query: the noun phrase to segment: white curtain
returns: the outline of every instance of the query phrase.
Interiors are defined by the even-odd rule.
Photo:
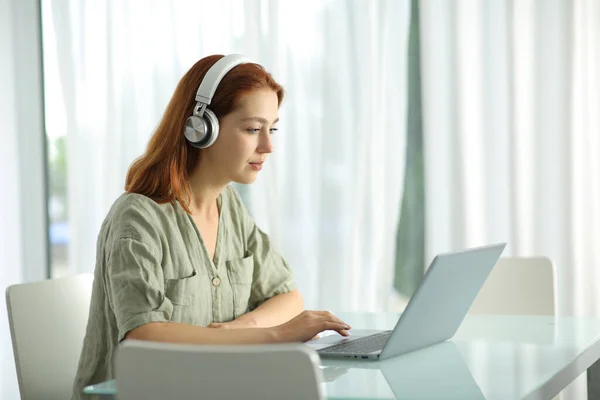
[[[0,198],[0,286],[3,292],[7,286],[22,282],[23,274],[21,217],[19,156],[15,83],[16,76],[14,58],[15,41],[13,25],[11,20],[13,15],[13,5],[10,1],[0,0],[0,88],[0,119],[2,126],[0,133],[0,182],[2,182],[2,194]],[[0,398],[13,398],[18,397],[18,388],[9,328],[5,297],[0,298]]]
[[[68,199],[70,231],[69,262],[71,272],[91,271],[94,267],[96,236],[110,205],[122,191],[127,167],[142,152],[181,75],[197,60],[209,54],[244,53],[265,66],[287,89],[287,97],[280,112],[280,131],[275,141],[275,151],[258,182],[242,191],[258,223],[271,235],[276,246],[291,264],[307,307],[340,310],[386,310],[392,289],[395,234],[402,191],[405,145],[406,74],[409,1],[254,1],[201,1],[99,2],[80,0],[65,1],[49,0],[47,12],[56,44],[56,59],[60,92],[50,99],[64,116],[55,129],[65,129],[68,143],[69,194]]]
[[[44,169],[45,165],[43,131],[43,108],[41,71],[39,11],[37,0],[0,0],[0,183],[0,289],[3,295],[0,299],[0,399],[19,398],[19,390],[4,292],[8,286],[25,282],[40,280],[46,278],[46,240],[47,234],[45,202],[45,186]]]
[[[594,0],[533,0],[497,1],[461,0],[453,2],[421,0],[421,24],[426,206],[426,247],[429,260],[437,252],[500,241],[508,241],[506,255],[547,255],[557,266],[558,315],[600,315],[600,193],[600,136],[599,132],[600,46],[600,4]]]
[[[11,18],[13,14],[12,5],[9,1],[2,1],[0,12],[0,79],[0,109],[0,121],[2,121],[0,153],[0,182],[2,182],[2,194],[0,198],[0,287],[5,288],[9,285],[22,281],[22,262],[21,207],[21,188],[19,183],[21,179],[21,173],[19,169],[19,142],[15,86],[16,75],[14,58],[16,41],[14,35]],[[5,311],[4,297],[0,300],[1,312]],[[3,317],[0,322],[0,326],[4,326],[7,320]]]

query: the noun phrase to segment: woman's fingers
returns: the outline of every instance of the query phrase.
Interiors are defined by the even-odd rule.
[[[303,342],[316,339],[321,331],[332,330],[343,336],[350,336],[348,331],[352,328],[346,323],[328,311],[312,311],[306,310],[288,322],[277,327],[281,332],[284,340],[292,339],[292,341],[301,340]]]
[[[327,322],[325,325],[325,329],[323,330],[333,330],[339,333],[343,336],[349,336],[349,333],[346,331],[350,328],[345,324],[341,324],[336,322]]]
[[[351,327],[343,321],[329,311],[318,311],[314,313],[316,313],[328,321],[333,322],[346,326],[346,329],[351,329]]]

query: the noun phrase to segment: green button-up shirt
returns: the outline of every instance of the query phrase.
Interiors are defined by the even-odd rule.
[[[219,209],[219,222],[214,260],[211,259],[194,222],[178,202],[159,204],[145,196],[136,194],[123,194],[113,205],[103,224],[98,238],[97,257],[88,323],[74,386],[75,397],[79,397],[84,386],[114,378],[113,357],[119,343],[129,331],[147,323],[172,321],[205,327],[213,322],[228,322],[257,307],[271,297],[294,290],[295,286],[289,266],[273,248],[267,235],[256,226],[235,190],[229,186],[222,191],[217,201]]]

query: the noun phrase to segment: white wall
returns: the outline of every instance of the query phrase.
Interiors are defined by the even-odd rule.
[[[18,282],[40,280],[46,277],[47,264],[45,186],[45,154],[43,137],[43,105],[42,96],[40,28],[39,23],[39,6],[37,0],[0,0],[0,89],[0,219],[0,286],[3,292],[7,286]],[[8,325],[4,294],[0,298],[0,399],[18,398],[18,388]]]

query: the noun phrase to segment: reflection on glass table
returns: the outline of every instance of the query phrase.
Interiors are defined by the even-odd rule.
[[[349,399],[362,392],[366,395],[366,391],[356,387],[357,382],[362,385],[370,386],[369,393],[377,392],[378,398],[415,399],[485,399],[485,398],[456,346],[451,340],[434,346],[401,356],[382,361],[372,362],[337,360],[328,360],[322,359],[324,380],[327,383],[324,388],[329,399]],[[345,370],[344,374],[340,374],[340,370]]]

